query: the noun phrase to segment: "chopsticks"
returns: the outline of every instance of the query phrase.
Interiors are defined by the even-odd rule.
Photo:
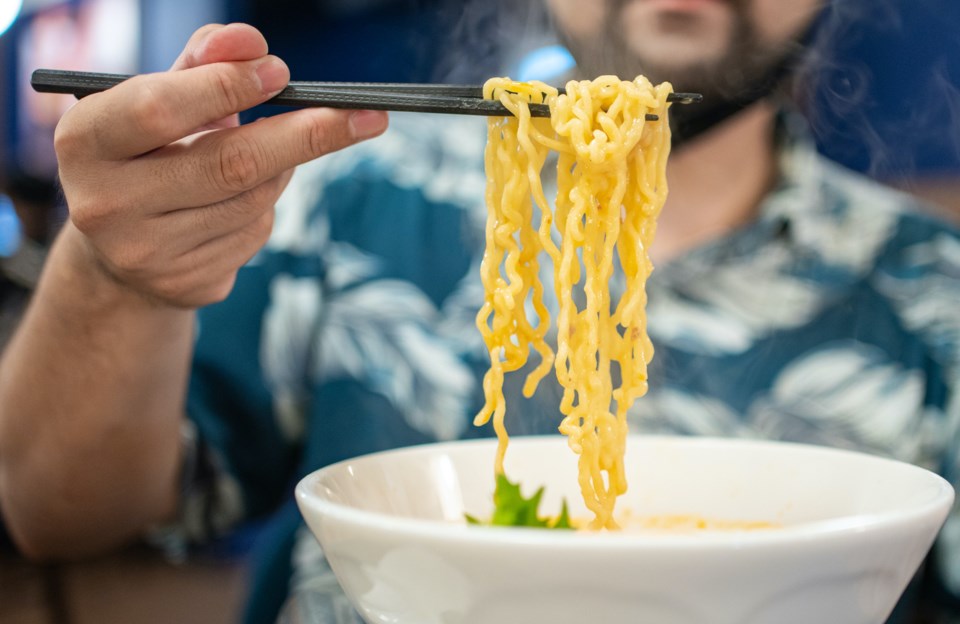
[[[321,107],[496,116],[512,115],[499,101],[483,99],[483,87],[478,85],[460,85],[397,83],[318,82],[291,81],[282,92],[266,103],[300,107]],[[38,69],[32,74],[31,85],[38,92],[72,94],[79,98],[111,88],[130,78],[131,75],[97,73],[47,69]],[[702,101],[702,95],[693,93],[673,93],[667,98],[670,102],[685,104]],[[530,104],[531,117],[549,117],[549,107],[544,104]],[[648,114],[647,119],[653,121],[659,119],[656,114]]]

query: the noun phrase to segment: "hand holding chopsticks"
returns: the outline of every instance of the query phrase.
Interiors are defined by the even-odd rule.
[[[494,116],[503,116],[512,114],[499,101],[483,99],[482,86],[476,85],[415,84],[393,83],[351,83],[291,81],[286,88],[267,102],[271,104],[301,107],[320,107]],[[68,93],[81,97],[108,89],[130,78],[124,75],[40,69],[33,72],[32,87],[39,92]],[[701,101],[701,95],[690,93],[673,93],[668,98],[671,102],[684,104]],[[532,117],[549,117],[549,107],[544,104],[531,104]],[[648,120],[657,120],[657,115],[647,115]]]
[[[70,275],[82,275],[88,291],[121,292],[124,302],[147,300],[149,309],[192,309],[221,300],[230,291],[237,272],[266,242],[272,231],[275,204],[297,166],[384,132],[388,122],[385,112],[303,108],[240,125],[235,113],[253,108],[279,93],[289,83],[289,71],[280,59],[269,55],[264,37],[249,25],[207,26],[193,37],[171,71],[132,77],[112,87],[87,81],[79,90],[81,95],[103,91],[76,103],[61,117],[55,136],[60,180],[71,216],[63,239],[70,241]]]

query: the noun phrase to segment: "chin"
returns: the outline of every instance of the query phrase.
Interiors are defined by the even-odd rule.
[[[669,81],[676,87],[683,78],[693,72],[700,74],[705,67],[715,67],[725,55],[726,51],[722,46],[715,49],[705,49],[703,45],[683,40],[672,40],[668,39],[661,44],[652,46],[649,41],[643,47],[631,49],[632,55],[636,61],[633,65],[636,69],[635,73],[642,73],[656,82]]]
[[[714,50],[704,48],[695,44],[691,45],[685,41],[667,41],[656,48],[633,50],[635,57],[641,61],[641,66],[655,67],[665,71],[679,72],[683,73],[684,68],[710,66],[715,64],[724,57],[725,51],[722,47]]]
[[[684,67],[713,65],[725,56],[732,43],[735,22],[728,6],[720,5],[706,15],[683,15],[647,10],[634,11],[632,16],[628,10],[623,23],[622,37],[626,50],[638,59],[642,59],[645,66],[676,70]]]

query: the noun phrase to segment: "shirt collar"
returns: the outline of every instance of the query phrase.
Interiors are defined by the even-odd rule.
[[[760,204],[757,220],[759,226],[772,225],[777,232],[784,232],[794,239],[803,232],[802,221],[812,218],[817,206],[822,204],[822,159],[817,150],[805,119],[795,112],[784,111],[778,116],[775,133],[778,159],[778,176],[774,187]]]

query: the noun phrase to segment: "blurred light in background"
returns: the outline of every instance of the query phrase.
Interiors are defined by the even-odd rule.
[[[561,78],[575,67],[576,62],[570,52],[564,47],[560,45],[552,45],[535,49],[523,58],[518,65],[516,72],[516,79],[522,81],[538,80],[548,82]]]
[[[16,252],[19,246],[22,235],[20,222],[14,208],[13,204],[8,197],[0,193],[0,257],[10,257]]]
[[[6,152],[19,169],[41,178],[52,177],[56,174],[56,162],[52,140],[54,129],[61,116],[76,100],[71,95],[36,94],[29,86],[30,75],[36,68],[46,68],[123,73],[138,72],[141,42],[140,0],[31,0],[24,3],[23,13],[15,29],[13,76],[15,90],[11,100],[15,115]]]
[[[23,4],[22,0],[0,0],[0,37],[4,34],[16,19],[19,14]]]

